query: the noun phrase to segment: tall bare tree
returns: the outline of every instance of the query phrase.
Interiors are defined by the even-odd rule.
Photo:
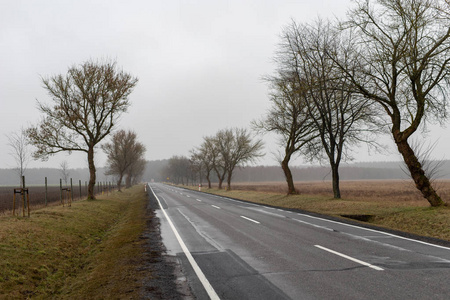
[[[289,166],[289,162],[294,155],[302,150],[308,151],[304,148],[308,148],[316,142],[318,137],[316,128],[313,121],[309,116],[306,101],[306,86],[301,84],[296,74],[280,68],[278,76],[266,77],[271,89],[270,98],[272,105],[266,116],[261,120],[253,122],[253,128],[260,132],[274,132],[280,136],[279,143],[284,149],[284,155],[280,162],[283,170],[288,187],[288,194],[297,194],[294,184],[292,173]],[[280,52],[279,55],[283,57],[285,53]]]
[[[142,157],[140,157],[140,158],[134,161],[126,171],[127,178],[126,179],[126,187],[128,188],[135,184],[139,184],[138,183],[141,179],[143,174],[144,174],[146,164],[146,160]]]
[[[206,178],[208,183],[209,183],[208,186],[210,186],[210,176],[212,169],[212,165],[209,170],[207,168],[208,164],[205,165],[202,156],[198,150],[199,149],[194,149],[190,151],[190,159],[193,171],[194,178],[196,176],[198,176],[198,183],[201,184],[203,179]],[[205,177],[202,176],[205,175]]]
[[[172,156],[169,160],[165,171],[165,177],[171,178],[169,179],[176,184],[180,184],[184,185],[188,183],[190,177],[190,173],[191,165],[189,158],[182,156]]]
[[[118,190],[120,191],[123,178],[125,174],[129,175],[129,179],[127,182],[127,187],[131,186],[133,175],[137,175],[140,173],[135,171],[144,171],[138,167],[144,158],[145,150],[145,146],[141,143],[137,141],[137,133],[131,131],[120,130],[113,134],[110,142],[102,145],[102,148],[107,155],[107,173],[110,175],[117,175],[118,180],[117,181]]]
[[[116,124],[118,117],[127,110],[130,104],[128,97],[137,83],[138,79],[118,69],[115,62],[99,62],[89,61],[80,65],[70,67],[66,75],[59,75],[42,79],[44,86],[51,98],[51,105],[38,102],[39,110],[45,115],[39,124],[28,129],[27,134],[31,142],[37,149],[34,153],[34,157],[45,160],[51,155],[64,151],[81,151],[87,154],[90,176],[88,188],[88,199],[94,199],[94,188],[96,180],[96,170],[94,160],[94,149],[104,138],[108,136]]]
[[[349,154],[350,146],[362,141],[370,142],[372,134],[378,131],[380,125],[375,117],[376,113],[372,107],[372,102],[352,91],[350,80],[346,78],[331,56],[346,59],[348,49],[344,47],[345,43],[344,36],[340,34],[332,23],[320,20],[311,24],[297,24],[293,22],[291,26],[287,27],[284,32],[283,44],[285,56],[284,62],[285,68],[293,70],[304,86],[306,103],[308,114],[308,119],[312,121],[321,142],[320,147],[310,147],[307,155],[314,159],[326,157],[331,168],[334,198],[341,198],[339,174],[339,167],[342,160],[350,158]]]
[[[8,140],[8,144],[11,149],[10,155],[13,157],[16,162],[16,167],[17,173],[19,177],[19,181],[22,186],[23,182],[22,181],[28,164],[30,160],[30,155],[31,151],[29,147],[29,142],[27,138],[25,130],[23,128],[18,132],[14,132],[8,135],[7,136]]]
[[[263,142],[260,140],[253,141],[250,134],[246,129],[238,128],[232,129],[225,129],[218,132],[215,137],[215,141],[218,151],[220,154],[223,165],[227,178],[227,189],[231,190],[231,181],[234,169],[239,166],[243,166],[247,163],[252,162],[263,155],[261,151],[263,147]]]
[[[204,172],[208,183],[208,188],[211,188],[211,174],[214,169],[214,164],[217,159],[219,154],[216,147],[214,143],[214,139],[210,137],[204,137],[203,143],[197,148],[192,151],[191,160],[199,162]]]
[[[227,172],[228,167],[227,164],[227,157],[222,154],[227,153],[227,149],[231,149],[232,145],[233,135],[232,137],[232,132],[219,131],[215,136],[211,137],[211,139],[213,150],[212,154],[215,154],[210,158],[212,158],[213,168],[218,179],[218,188],[221,189],[223,188],[223,183],[225,179]]]
[[[445,0],[398,0],[394,1],[376,0],[357,0],[355,8],[350,11],[348,21],[343,23],[343,28],[353,32],[353,64],[347,64],[338,61],[341,68],[356,88],[355,91],[379,105],[384,111],[390,122],[390,130],[398,150],[402,157],[417,188],[433,207],[445,204],[436,192],[408,140],[415,132],[429,122],[433,121],[442,122],[447,119],[447,111],[450,74],[450,2]]]

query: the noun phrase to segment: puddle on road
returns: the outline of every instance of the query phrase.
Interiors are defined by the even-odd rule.
[[[159,219],[160,223],[160,229],[162,240],[163,243],[166,249],[166,254],[168,255],[175,256],[182,251],[181,247],[178,242],[175,235],[172,230],[164,214],[161,210],[162,209],[156,209],[155,211],[156,215]]]

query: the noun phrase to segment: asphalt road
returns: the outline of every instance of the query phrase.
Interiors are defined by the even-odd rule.
[[[160,217],[163,240],[169,255],[178,256],[184,273],[197,299],[208,299],[216,295],[221,299],[432,299],[450,299],[450,248],[417,241],[374,230],[285,210],[268,207],[159,184],[151,184],[151,189],[164,207],[156,213]],[[174,226],[185,247],[184,252],[170,224]],[[202,280],[199,272],[206,278]],[[192,259],[197,266],[192,266]]]

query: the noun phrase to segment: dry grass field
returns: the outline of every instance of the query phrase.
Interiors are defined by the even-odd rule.
[[[331,182],[297,182],[295,186],[300,195],[287,196],[286,184],[282,182],[240,183],[233,183],[231,191],[204,188],[203,191],[224,195],[229,197],[281,207],[300,209],[340,217],[347,215],[358,215],[367,217],[366,223],[425,236],[438,238],[450,241],[450,181],[438,181],[434,184],[448,206],[439,208],[431,208],[428,203],[415,188],[414,184],[410,181],[404,180],[381,181],[341,181],[341,199],[333,199]]]

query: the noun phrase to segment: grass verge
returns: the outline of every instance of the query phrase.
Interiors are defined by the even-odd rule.
[[[139,270],[139,262],[142,258],[142,242],[140,238],[146,224],[146,195],[142,186],[136,186],[120,193],[116,192],[93,201],[82,201],[74,202],[71,207],[54,206],[34,211],[30,218],[0,216],[0,298],[15,299],[35,298],[40,299],[54,298],[63,299],[97,299],[140,298],[141,281],[148,275]]]
[[[450,206],[435,208],[428,206],[424,199],[419,202],[411,201],[396,201],[392,197],[380,198],[370,198],[357,197],[338,199],[333,199],[330,195],[316,194],[287,195],[283,193],[262,191],[245,190],[243,186],[238,190],[232,190],[228,191],[224,189],[220,190],[216,188],[209,189],[205,188],[202,190],[205,192],[248,201],[258,203],[285,208],[298,209],[309,211],[341,218],[343,215],[352,216],[368,216],[368,221],[366,223],[386,228],[410,233],[423,236],[441,239],[450,241]],[[195,187],[188,187],[194,189],[198,189]]]

